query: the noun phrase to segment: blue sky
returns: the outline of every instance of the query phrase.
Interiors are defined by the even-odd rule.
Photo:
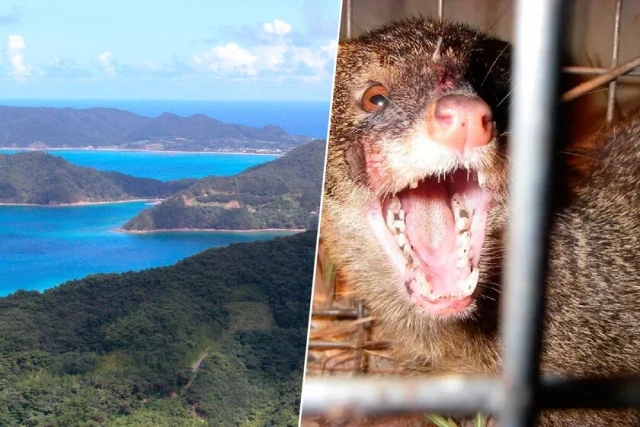
[[[91,1],[64,0],[0,1],[0,99],[172,99],[235,100],[330,100],[340,5],[340,0],[110,0]]]

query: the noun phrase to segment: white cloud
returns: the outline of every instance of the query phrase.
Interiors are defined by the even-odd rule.
[[[257,71],[254,67],[258,58],[246,50],[240,47],[235,43],[227,43],[229,44],[214,47],[200,56],[194,58],[195,62],[199,64],[206,63],[209,69],[217,73],[238,73],[248,75],[255,75]]]
[[[268,33],[274,34],[281,37],[287,34],[291,33],[292,27],[291,25],[285,22],[278,19],[275,19],[272,24],[268,22],[263,24],[263,30]]]
[[[196,67],[205,67],[217,75],[224,75],[228,77],[254,78],[265,77],[273,81],[280,81],[293,78],[306,80],[313,79],[317,81],[330,79],[330,72],[327,72],[328,65],[334,62],[337,48],[337,40],[331,40],[325,45],[320,47],[302,46],[297,45],[292,37],[292,25],[275,18],[274,21],[265,23],[255,30],[259,36],[250,46],[241,46],[235,42],[215,46],[205,53],[192,57]]]
[[[13,76],[16,81],[23,82],[29,78],[31,74],[31,69],[24,62],[24,50],[26,49],[26,45],[22,36],[18,35],[9,35],[5,54],[11,65],[11,69],[8,73]]]
[[[112,62],[112,57],[111,53],[107,51],[99,55],[98,58],[99,62],[102,64],[105,74],[110,77],[114,77],[117,75],[116,70]]]
[[[158,71],[162,69],[162,68],[159,64],[152,60],[147,60],[146,62],[146,66],[150,69],[154,71]]]

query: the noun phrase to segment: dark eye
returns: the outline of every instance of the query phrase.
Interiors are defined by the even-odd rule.
[[[388,98],[389,92],[385,86],[381,84],[375,84],[367,89],[364,93],[361,99],[361,105],[364,110],[371,113],[379,110],[387,104],[389,100]]]

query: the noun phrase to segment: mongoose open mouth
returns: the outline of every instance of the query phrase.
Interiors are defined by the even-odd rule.
[[[425,177],[395,194],[384,197],[372,206],[367,215],[375,234],[403,278],[408,298],[418,306],[432,314],[445,317],[459,314],[472,304],[479,277],[478,265],[484,240],[487,215],[491,201],[491,192],[486,186],[486,176],[482,171],[462,169],[458,169],[437,177]]]

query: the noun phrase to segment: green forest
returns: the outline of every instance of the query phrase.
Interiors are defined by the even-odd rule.
[[[322,140],[315,140],[291,151],[278,159],[252,167],[235,176],[225,177],[210,177],[199,180],[188,188],[169,198],[159,205],[143,211],[122,227],[128,230],[199,229],[222,229],[239,230],[272,228],[283,229],[303,229],[312,228],[317,221],[321,190],[326,141]]]
[[[19,291],[0,301],[0,426],[292,426],[296,425],[303,368],[316,239],[316,230],[262,242],[238,244],[207,250],[171,266],[121,274],[100,274],[69,282],[42,293]]]
[[[98,202],[153,198],[165,198],[192,185],[197,180],[189,179],[165,182],[154,179],[135,177],[116,172],[106,172],[92,168],[75,165],[60,157],[38,151],[31,151],[12,154],[0,154],[0,203],[11,203],[49,205],[69,204],[83,202]]]

